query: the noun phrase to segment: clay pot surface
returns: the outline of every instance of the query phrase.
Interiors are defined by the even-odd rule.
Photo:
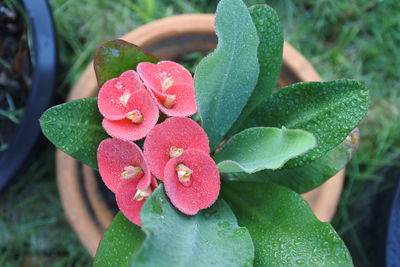
[[[81,164],[66,154],[58,150],[56,156],[58,186],[65,213],[69,222],[83,244],[88,250],[90,254],[94,255],[103,233],[113,219],[114,213],[107,202],[102,184],[98,182],[99,178],[91,168]],[[175,16],[159,20],[142,26],[121,37],[122,39],[137,45],[160,59],[168,59],[173,60],[179,58],[188,53],[196,51],[210,51],[215,48],[217,41],[214,30],[214,14],[191,14]],[[323,185],[303,195],[309,203],[317,217],[322,221],[330,221],[334,215],[343,185],[344,175],[344,169]],[[296,50],[285,41],[284,48],[282,73],[278,85],[283,86],[302,81],[319,81],[320,77],[308,61]],[[69,94],[68,101],[89,97],[97,96],[98,88],[93,66],[91,63],[86,69]]]

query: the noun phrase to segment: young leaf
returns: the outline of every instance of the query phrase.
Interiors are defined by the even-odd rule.
[[[217,8],[215,21],[218,38],[218,46],[214,52],[202,60],[197,67],[195,73],[195,87],[197,104],[199,113],[202,120],[202,126],[207,133],[210,141],[210,145],[212,150],[216,148],[240,114],[252,93],[257,81],[259,70],[257,55],[257,49],[259,41],[256,30],[251,17],[247,8],[243,2],[239,0],[221,0]]]
[[[252,237],[255,248],[255,257],[254,266],[325,266],[340,267],[352,266],[352,261],[349,253],[345,245],[330,224],[320,222],[315,216],[308,205],[302,197],[289,189],[269,183],[249,183],[224,181],[222,188],[222,197],[230,204],[238,219],[239,224],[248,228]]]
[[[290,169],[270,170],[261,171],[253,174],[239,173],[230,173],[229,175],[225,175],[225,178],[233,181],[254,182],[268,182],[278,184],[287,187],[300,194],[307,192],[319,186],[338,172],[349,162],[359,146],[359,132],[356,128],[346,140],[322,157],[306,165]]]
[[[329,82],[315,82],[299,83],[283,88],[267,100],[258,106],[250,115],[243,128],[258,126],[281,127],[285,127],[295,129],[302,129],[314,134],[317,139],[318,146],[300,157],[291,160],[285,164],[284,168],[291,168],[301,166],[319,158],[341,143],[357,125],[366,113],[368,108],[368,90],[364,86],[357,82],[352,80],[338,80]]]
[[[132,256],[140,247],[145,237],[144,232],[136,225],[131,222],[120,212],[119,211],[103,236],[97,251],[93,267],[130,267]]]
[[[124,72],[128,70],[135,70],[137,65],[141,62],[149,62],[156,63],[158,60],[152,56],[146,53],[140,48],[135,45],[120,39],[114,39],[106,42],[100,45],[98,49],[94,58],[94,67],[96,74],[97,80],[100,88],[107,80],[120,76]]]
[[[275,10],[267,5],[256,5],[249,8],[250,14],[257,30],[260,42],[258,48],[258,59],[260,67],[260,71],[257,84],[249,100],[235,124],[231,132],[236,134],[235,128],[240,127],[241,122],[245,121],[253,109],[259,104],[269,98],[273,89],[276,88],[277,83],[280,73],[282,61],[283,47],[284,39],[280,22]]]
[[[134,259],[132,266],[173,266],[177,267],[182,266],[252,266],[254,255],[254,248],[249,234],[246,228],[240,227],[237,225],[235,216],[225,201],[219,200],[209,209],[200,211],[196,216],[188,216],[181,213],[174,208],[170,203],[164,192],[163,186],[161,184],[149,198],[144,205],[141,212],[142,228],[145,232],[147,237]]]
[[[257,127],[247,129],[232,137],[214,157],[220,171],[224,173],[237,172],[241,172],[252,173],[266,169],[277,169],[281,167],[290,159],[300,155],[313,148],[317,145],[313,135],[303,130],[296,130],[282,129],[267,127]]]
[[[100,142],[108,136],[102,127],[102,117],[98,110],[97,103],[97,98],[85,98],[55,106],[47,110],[40,119],[40,125],[45,136],[57,147],[67,154],[81,161],[91,167],[97,170],[97,149]]]

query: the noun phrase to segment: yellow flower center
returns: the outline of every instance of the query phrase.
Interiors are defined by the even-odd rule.
[[[123,168],[125,169],[124,170],[121,174],[120,178],[123,179],[140,178],[144,173],[141,167],[139,166],[127,166]]]
[[[140,201],[146,199],[151,195],[152,191],[150,187],[150,185],[148,188],[144,190],[140,190],[138,189],[135,194],[134,199],[138,201]]]
[[[190,181],[191,179],[191,175],[193,171],[185,165],[183,163],[179,163],[176,168],[177,174],[179,181],[185,183]]]
[[[144,118],[142,114],[139,110],[134,110],[130,112],[126,115],[126,118],[130,119],[134,124],[139,124],[143,122]]]
[[[181,148],[179,148],[175,146],[171,146],[170,148],[169,155],[170,158],[176,158],[182,155],[183,151],[183,149]]]

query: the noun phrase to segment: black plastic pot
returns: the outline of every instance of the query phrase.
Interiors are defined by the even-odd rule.
[[[29,23],[31,26],[33,42],[34,58],[35,65],[33,66],[32,77],[32,84],[21,121],[17,130],[7,149],[0,157],[0,190],[5,187],[20,169],[41,134],[38,120],[40,116],[51,104],[55,85],[57,58],[57,54],[56,37],[50,9],[46,0],[23,0],[24,7],[29,19]]]
[[[386,249],[386,266],[395,267],[400,267],[400,183],[398,182],[396,191],[395,196],[392,203],[387,234]],[[398,166],[396,174],[400,182],[400,168]]]
[[[378,171],[377,175],[381,179],[375,179],[364,183],[363,187],[357,198],[359,200],[351,206],[348,220],[354,224],[348,226],[347,230],[342,236],[349,249],[356,267],[379,267],[383,266],[392,267],[400,267],[400,168],[398,164],[393,164],[392,166],[384,167]],[[400,164],[400,157],[396,162]]]

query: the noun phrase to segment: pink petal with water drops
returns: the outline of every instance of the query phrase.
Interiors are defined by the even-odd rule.
[[[144,89],[133,94],[129,100],[127,104],[127,108],[128,112],[125,114],[125,118],[119,120],[115,120],[103,119],[103,127],[110,136],[126,140],[135,141],[144,138],[155,125],[157,123],[159,116],[159,111],[150,93]],[[141,121],[137,123],[130,118],[128,118],[132,112],[138,111],[142,117]]]
[[[129,107],[127,107],[127,104],[132,95],[136,92],[141,90],[145,90],[145,87],[141,81],[138,74],[134,70],[129,70],[120,75],[118,78],[115,78],[108,81],[101,87],[98,96],[98,105],[100,113],[106,118],[110,120],[118,120],[124,118],[126,113],[129,111]]]
[[[151,183],[148,187],[144,188],[140,188],[140,184],[138,184],[137,180],[128,180],[121,183],[118,187],[116,193],[116,201],[118,206],[120,210],[125,216],[127,218],[132,222],[141,227],[140,211],[143,205],[152,192],[153,192],[158,185],[154,175],[151,179]],[[143,190],[148,193],[146,193],[146,197],[141,200],[137,199],[138,190]]]
[[[138,184],[140,180],[140,188],[147,188],[151,182],[151,175],[148,167],[141,150],[137,145],[132,142],[122,140],[114,138],[109,138],[102,141],[99,146],[97,152],[97,156],[99,171],[104,183],[112,192],[116,191],[119,184],[124,181],[129,180],[137,180]],[[139,173],[135,174],[134,169],[136,167],[140,167],[143,173]],[[127,174],[124,178],[124,173]],[[134,171],[130,173],[129,171]]]
[[[185,117],[190,116],[197,112],[197,106],[193,86],[186,84],[177,84],[168,89],[167,94],[162,94],[158,92],[153,91],[158,106],[161,111],[168,116],[175,117]],[[174,100],[169,100],[174,103],[171,107],[167,107],[166,104],[167,98],[173,96]]]
[[[219,194],[220,188],[220,175],[216,164],[210,156],[202,151],[194,150],[186,150],[180,157],[169,160],[164,171],[164,184],[166,193],[170,199],[172,204],[179,210],[185,214],[192,215],[196,214],[199,210],[207,208],[215,202]],[[184,170],[190,170],[189,172],[188,179],[184,181],[180,179],[179,174],[180,166],[183,166]]]
[[[161,61],[160,63],[154,64],[146,62],[140,63],[137,68],[139,74],[145,84],[153,93],[157,101],[157,103],[161,111],[168,116],[184,117],[193,115],[197,110],[197,106],[195,98],[194,85],[193,78],[188,70],[187,70],[180,64],[170,61]]]
[[[157,125],[150,131],[144,143],[144,154],[151,171],[158,179],[163,180],[165,166],[171,157],[179,157],[179,154],[189,149],[195,149],[200,150],[207,154],[211,153],[210,152],[208,138],[205,132],[196,122],[191,119],[187,118],[172,117]],[[176,153],[173,153],[175,149]]]
[[[134,198],[137,191],[137,187],[138,181],[134,180],[128,180],[120,184],[116,192],[116,201],[118,206],[120,210],[125,216],[129,220],[135,224],[141,227],[140,211],[146,200],[144,199],[139,201]]]
[[[137,71],[144,82],[150,88],[159,92],[162,92],[162,86],[166,78],[173,78],[173,84],[193,84],[193,78],[190,72],[186,68],[179,64],[175,62],[171,61],[161,61],[155,64],[146,62],[139,63],[137,67]]]

